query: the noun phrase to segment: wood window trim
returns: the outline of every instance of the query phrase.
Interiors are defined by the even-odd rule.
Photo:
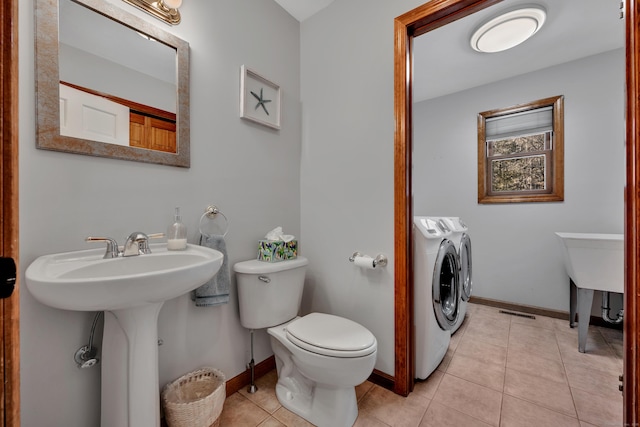
[[[478,174],[478,204],[510,203],[555,202],[564,200],[564,96],[554,96],[527,103],[505,108],[487,111],[479,113],[477,119],[478,126],[477,137],[478,162],[477,166]],[[485,125],[488,118],[498,117],[544,107],[553,106],[553,120],[554,138],[551,159],[551,166],[549,170],[550,178],[549,183],[551,187],[550,191],[540,192],[514,192],[495,194],[490,191],[490,170],[486,153],[486,144]]]

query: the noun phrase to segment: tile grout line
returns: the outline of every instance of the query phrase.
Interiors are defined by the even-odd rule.
[[[501,397],[499,417],[498,426],[502,425],[503,417],[503,412],[505,392],[507,371],[507,367],[510,347],[511,332],[511,328],[513,323],[514,318],[510,318],[509,327],[507,337],[507,345],[504,366],[503,380]]]
[[[567,379],[567,383],[571,397],[572,402],[576,417],[579,423],[581,422],[580,417],[575,400],[573,389],[570,382],[568,373],[566,365],[565,358],[562,353],[558,340],[558,336],[554,331],[554,337],[560,356],[562,363],[562,367],[564,372]]]
[[[607,345],[617,358],[620,358],[618,357],[618,353],[616,350],[613,346],[613,344],[602,332],[602,330],[599,326],[598,329],[597,329],[600,335],[604,340],[607,344]]]

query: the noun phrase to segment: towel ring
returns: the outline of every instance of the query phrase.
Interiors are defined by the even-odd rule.
[[[203,215],[201,216],[199,224],[199,230],[202,236],[210,237],[217,235],[225,237],[228,232],[228,218],[214,205],[209,205],[206,209]],[[217,221],[220,215],[224,220],[223,224],[221,226]]]

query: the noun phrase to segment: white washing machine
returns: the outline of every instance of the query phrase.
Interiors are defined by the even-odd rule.
[[[446,354],[451,338],[451,330],[457,321],[459,312],[459,271],[456,247],[450,239],[451,232],[443,221],[437,218],[415,216],[413,230],[414,251],[413,255],[414,283],[414,314],[416,337],[416,378],[426,379],[438,366]]]
[[[443,217],[442,219],[453,232],[450,238],[453,242],[457,250],[460,272],[459,311],[458,319],[451,331],[452,334],[456,332],[464,321],[467,309],[468,302],[471,296],[472,290],[472,263],[471,240],[469,234],[467,225],[458,217]]]

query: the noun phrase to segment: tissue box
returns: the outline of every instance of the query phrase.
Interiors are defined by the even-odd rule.
[[[280,241],[259,240],[258,245],[258,254],[257,259],[266,262],[276,262],[293,259],[297,258],[297,240],[293,240],[288,242]]]

